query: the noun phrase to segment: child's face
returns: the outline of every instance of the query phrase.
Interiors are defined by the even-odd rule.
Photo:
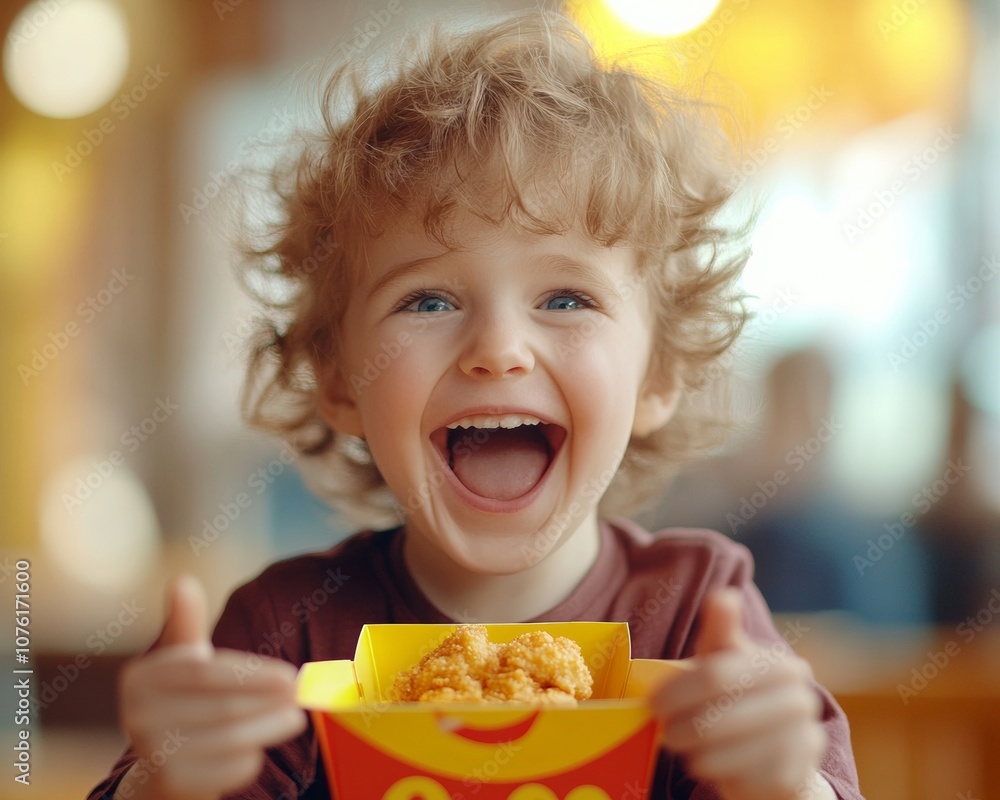
[[[454,219],[460,247],[452,251],[429,238],[416,218],[406,218],[366,246],[367,263],[350,299],[344,320],[339,377],[324,383],[324,415],[336,430],[365,438],[375,463],[406,514],[408,534],[423,536],[467,570],[503,575],[528,569],[584,527],[596,531],[596,506],[622,458],[633,430],[643,435],[668,421],[674,398],[644,390],[651,343],[651,312],[645,290],[635,273],[636,254],[628,248],[604,248],[581,233],[540,235],[491,226],[465,213]]]

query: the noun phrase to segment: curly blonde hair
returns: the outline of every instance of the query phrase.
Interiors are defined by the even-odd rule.
[[[375,526],[399,522],[399,509],[362,443],[331,431],[317,412],[323,374],[337,366],[340,326],[358,274],[362,242],[403,213],[420,213],[428,234],[444,241],[447,221],[458,208],[496,224],[512,224],[537,233],[557,233],[580,224],[602,246],[627,245],[638,251],[643,282],[657,309],[650,377],[662,387],[684,386],[684,401],[668,425],[645,438],[632,438],[617,474],[601,502],[600,513],[633,513],[663,490],[680,464],[716,442],[719,428],[688,402],[738,335],[747,316],[735,283],[749,253],[739,243],[747,228],[720,225],[716,215],[731,195],[732,156],[714,108],[623,65],[601,63],[583,34],[559,14],[536,11],[508,17],[478,30],[456,32],[437,27],[400,47],[396,66],[374,82],[357,63],[337,67],[322,93],[322,130],[303,136],[294,155],[274,168],[270,181],[281,202],[282,218],[261,246],[247,246],[243,278],[268,312],[250,355],[243,410],[250,424],[285,436],[303,455],[304,474],[316,492],[360,523]],[[539,205],[539,186],[551,189]],[[280,292],[263,290],[277,279]]]

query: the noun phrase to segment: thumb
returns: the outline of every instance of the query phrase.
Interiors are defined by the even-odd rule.
[[[728,650],[743,649],[749,641],[743,627],[742,599],[739,590],[733,587],[729,587],[710,594],[705,600],[701,610],[700,627],[695,640],[695,655],[701,656]]]
[[[188,574],[183,574],[174,581],[168,590],[166,619],[157,643],[158,647],[181,645],[188,645],[197,648],[198,654],[207,658],[212,652],[208,620],[207,601],[204,590],[198,580]]]

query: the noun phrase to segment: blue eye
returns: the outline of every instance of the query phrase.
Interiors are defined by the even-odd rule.
[[[402,301],[401,306],[404,310],[420,313],[437,313],[452,310],[454,310],[454,306],[447,300],[435,295],[420,294],[408,297]]]
[[[544,304],[545,310],[573,310],[597,307],[597,303],[591,298],[579,292],[564,290],[559,290],[551,294]]]
[[[549,299],[546,304],[546,309],[551,310],[566,310],[579,308],[583,307],[577,299],[567,295],[559,295]]]

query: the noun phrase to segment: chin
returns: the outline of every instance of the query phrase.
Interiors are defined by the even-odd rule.
[[[544,558],[548,552],[535,555],[538,551],[527,541],[516,543],[508,539],[492,542],[477,541],[470,546],[463,548],[459,551],[450,553],[452,560],[468,571],[479,574],[500,576],[517,574],[528,570]]]

